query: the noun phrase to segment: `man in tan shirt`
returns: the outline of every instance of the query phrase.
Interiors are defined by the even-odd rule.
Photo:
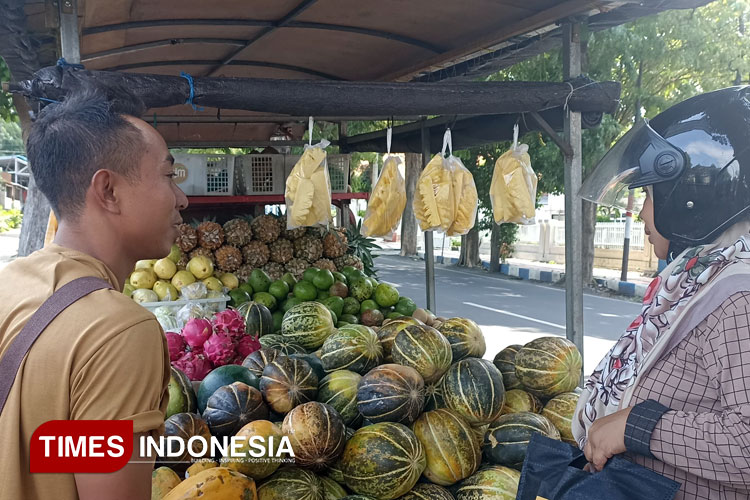
[[[138,118],[142,110],[131,101],[113,103],[88,90],[44,109],[34,124],[26,145],[37,186],[47,196],[60,224],[54,244],[8,265],[0,274],[0,357],[34,312],[58,288],[78,277],[93,276],[108,280],[115,290],[97,290],[67,308],[48,326],[31,349],[20,368],[0,419],[0,500],[39,499],[73,500],[108,499],[147,500],[150,496],[150,479],[153,463],[131,463],[113,474],[30,474],[29,469],[29,440],[37,427],[48,420],[85,419],[133,420],[136,454],[140,435],[161,432],[168,398],[169,360],[164,334],[153,315],[119,292],[137,260],[167,255],[181,219],[179,211],[187,207],[187,199],[174,182],[172,160],[164,141],[154,129]]]

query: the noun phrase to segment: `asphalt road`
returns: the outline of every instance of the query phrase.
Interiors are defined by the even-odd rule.
[[[565,292],[562,288],[494,275],[481,271],[467,270],[446,266],[436,265],[436,285],[437,315],[447,317],[467,317],[475,321],[482,327],[487,343],[486,358],[491,359],[500,350],[510,344],[523,344],[537,337],[550,335],[565,336]],[[640,311],[641,305],[631,301],[584,293],[584,373],[589,374],[625,329]],[[376,260],[379,278],[398,287],[400,294],[411,297],[421,308],[426,305],[424,261],[381,254]]]

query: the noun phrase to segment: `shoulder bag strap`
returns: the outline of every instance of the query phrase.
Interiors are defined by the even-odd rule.
[[[38,309],[16,337],[12,341],[5,353],[0,359],[0,414],[1,414],[22,362],[31,347],[48,325],[66,308],[83,297],[97,290],[108,288],[112,289],[111,284],[103,279],[92,277],[82,277],[74,280],[66,284],[52,294]]]

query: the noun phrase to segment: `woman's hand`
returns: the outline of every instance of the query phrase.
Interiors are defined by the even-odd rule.
[[[598,471],[602,470],[606,463],[612,456],[626,452],[624,439],[626,424],[631,408],[627,408],[616,412],[603,418],[598,419],[594,422],[589,430],[586,444],[583,451],[589,463],[593,464],[594,468]]]

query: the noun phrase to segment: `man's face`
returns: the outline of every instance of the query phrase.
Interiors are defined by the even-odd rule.
[[[139,119],[128,117],[129,121],[139,128],[143,137],[143,147],[140,158],[133,159],[139,162],[136,180],[123,188],[122,228],[131,257],[138,259],[149,259],[165,257],[169,253],[171,246],[178,235],[178,227],[182,220],[180,213],[188,204],[187,197],[175,183],[173,177],[174,172],[173,159],[161,135],[145,122]]]

